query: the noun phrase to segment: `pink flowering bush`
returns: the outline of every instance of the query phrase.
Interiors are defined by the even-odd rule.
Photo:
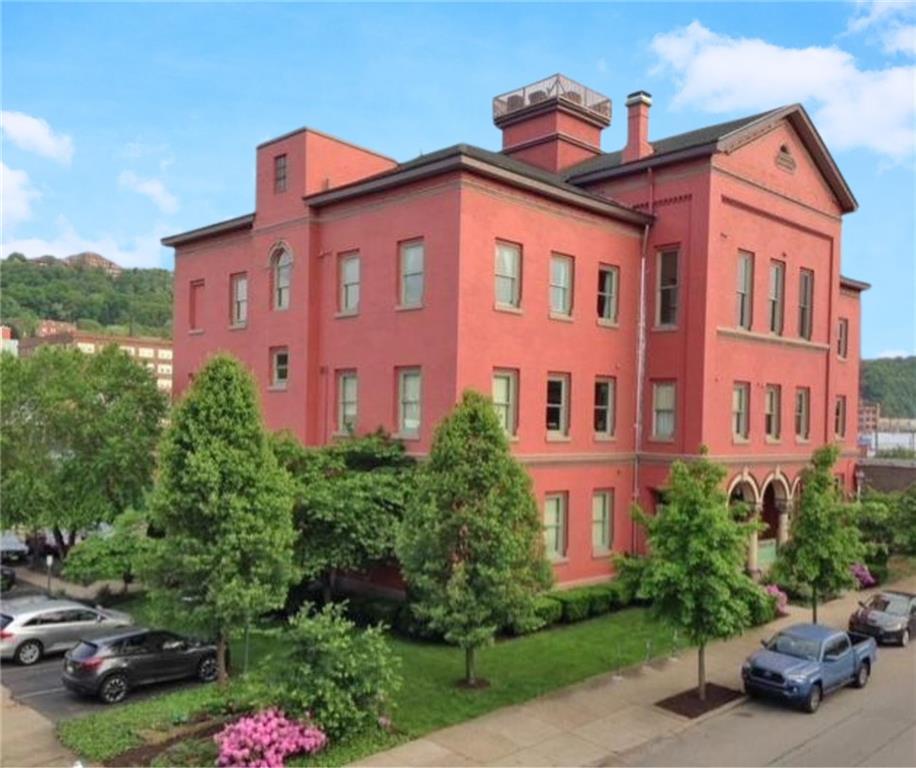
[[[267,709],[256,714],[244,717],[229,725],[213,738],[219,749],[217,765],[222,767],[243,768],[283,768],[285,759],[290,756],[302,753],[313,754],[327,745],[327,737],[323,731],[308,723],[287,719],[283,712],[275,709]]]
[[[775,584],[766,585],[765,592],[776,601],[776,609],[777,615],[782,616],[788,615],[788,595]]]
[[[878,582],[871,573],[866,565],[861,563],[856,563],[851,568],[852,573],[856,580],[860,589],[863,589],[875,586]]]

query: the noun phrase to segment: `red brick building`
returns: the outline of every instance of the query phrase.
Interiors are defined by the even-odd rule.
[[[611,100],[560,75],[493,99],[493,116],[503,135],[502,152],[458,145],[402,163],[308,128],[258,146],[256,212],[164,239],[175,250],[175,388],[179,393],[210,354],[225,349],[247,362],[260,384],[269,428],[290,428],[308,444],[322,444],[352,428],[361,433],[381,426],[402,437],[413,454],[425,455],[435,426],[467,387],[491,394],[518,458],[528,467],[544,512],[545,536],[560,582],[571,583],[604,579],[611,573],[607,552],[642,547],[627,510],[635,499],[651,510],[673,460],[697,455],[701,445],[729,468],[728,491],[757,505],[768,530],[748,548],[751,567],[763,566],[787,528],[800,472],[815,446],[839,440],[844,454],[837,470],[852,489],[859,358],[859,293],[867,286],[840,275],[841,220],[857,203],[804,109],[798,104],[657,141],[649,136],[650,95],[638,91],[627,98],[628,141],[622,152],[601,152],[600,133],[611,121]]]

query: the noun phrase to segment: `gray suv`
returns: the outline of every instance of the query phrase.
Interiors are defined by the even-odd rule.
[[[75,601],[50,599],[45,597],[28,597],[4,601],[0,609],[0,659],[15,659],[19,664],[28,665],[36,663],[46,654],[65,651],[75,646],[79,641],[111,634],[119,629],[131,626],[133,622],[128,614],[110,609],[94,608]]]

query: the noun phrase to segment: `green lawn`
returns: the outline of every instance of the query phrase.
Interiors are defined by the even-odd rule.
[[[320,764],[341,764],[442,727],[454,724],[506,705],[518,703],[595,675],[644,660],[650,640],[652,656],[667,654],[673,646],[672,632],[652,618],[645,608],[632,608],[569,626],[561,626],[524,637],[500,641],[480,653],[477,673],[491,683],[487,689],[471,691],[457,689],[454,683],[463,676],[463,654],[457,649],[442,645],[412,642],[393,636],[390,643],[402,662],[403,686],[396,695],[393,719],[398,734],[375,733],[334,747],[320,756]],[[154,731],[164,731],[215,701],[220,693],[215,686],[204,686],[116,707],[88,717],[61,723],[58,729],[63,743],[90,761],[102,761],[143,742]],[[250,642],[253,669],[272,653],[274,659],[283,654],[282,639],[255,631]],[[122,606],[142,620],[144,606],[133,601]],[[231,650],[237,664],[241,659],[241,645],[237,639]]]

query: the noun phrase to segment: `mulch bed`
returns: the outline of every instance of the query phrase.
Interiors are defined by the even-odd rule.
[[[698,696],[697,688],[693,688],[662,700],[655,702],[655,706],[668,710],[682,716],[693,719],[712,711],[743,696],[743,692],[712,683],[706,683],[706,701],[701,701]]]
[[[221,720],[209,723],[201,728],[184,729],[181,733],[167,739],[153,743],[148,743],[130,749],[115,756],[103,763],[111,768],[133,768],[137,766],[149,766],[156,757],[170,747],[179,742],[190,738],[199,739],[215,735],[225,727],[227,721]]]

